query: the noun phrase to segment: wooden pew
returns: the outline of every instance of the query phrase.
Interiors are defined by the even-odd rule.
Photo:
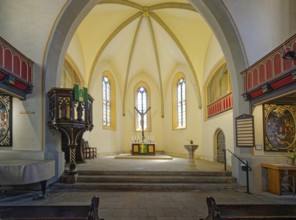
[[[217,205],[213,197],[208,197],[207,200],[208,212],[208,216],[202,220],[212,220],[235,219],[266,219],[264,220],[273,219],[296,219],[296,205],[286,204],[225,204],[221,204]]]
[[[85,159],[93,159],[97,157],[97,148],[94,147],[90,147],[88,141],[84,141],[84,155]]]
[[[77,205],[79,206],[71,205],[66,205],[56,206],[58,205],[50,206],[0,206],[0,219],[3,220],[13,220],[11,219],[18,220],[38,220],[42,219],[45,220],[80,220],[84,219],[91,220],[104,220],[99,218],[98,210],[99,202],[99,197],[94,196],[91,201],[91,205]]]

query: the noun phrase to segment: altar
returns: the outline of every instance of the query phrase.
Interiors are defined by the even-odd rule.
[[[155,155],[155,144],[153,143],[148,143],[142,142],[144,143],[132,143],[132,155]]]

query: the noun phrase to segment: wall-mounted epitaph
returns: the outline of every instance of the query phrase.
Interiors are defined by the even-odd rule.
[[[254,133],[254,120],[252,115],[248,115],[244,114],[236,118],[236,139],[237,147],[253,147],[255,146]]]
[[[0,146],[12,146],[12,97],[8,95],[0,94]]]
[[[285,151],[294,150],[296,141],[295,125],[296,105],[284,105],[268,104],[264,104],[264,129],[265,133],[264,138],[264,151]]]

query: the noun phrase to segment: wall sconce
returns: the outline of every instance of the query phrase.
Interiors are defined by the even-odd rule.
[[[282,58],[285,59],[291,59],[296,60],[296,51],[289,51],[285,53]]]

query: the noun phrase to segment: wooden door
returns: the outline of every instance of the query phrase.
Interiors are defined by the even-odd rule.
[[[225,137],[223,131],[219,131],[217,135],[217,161],[223,163],[225,162],[224,154],[225,150]]]

